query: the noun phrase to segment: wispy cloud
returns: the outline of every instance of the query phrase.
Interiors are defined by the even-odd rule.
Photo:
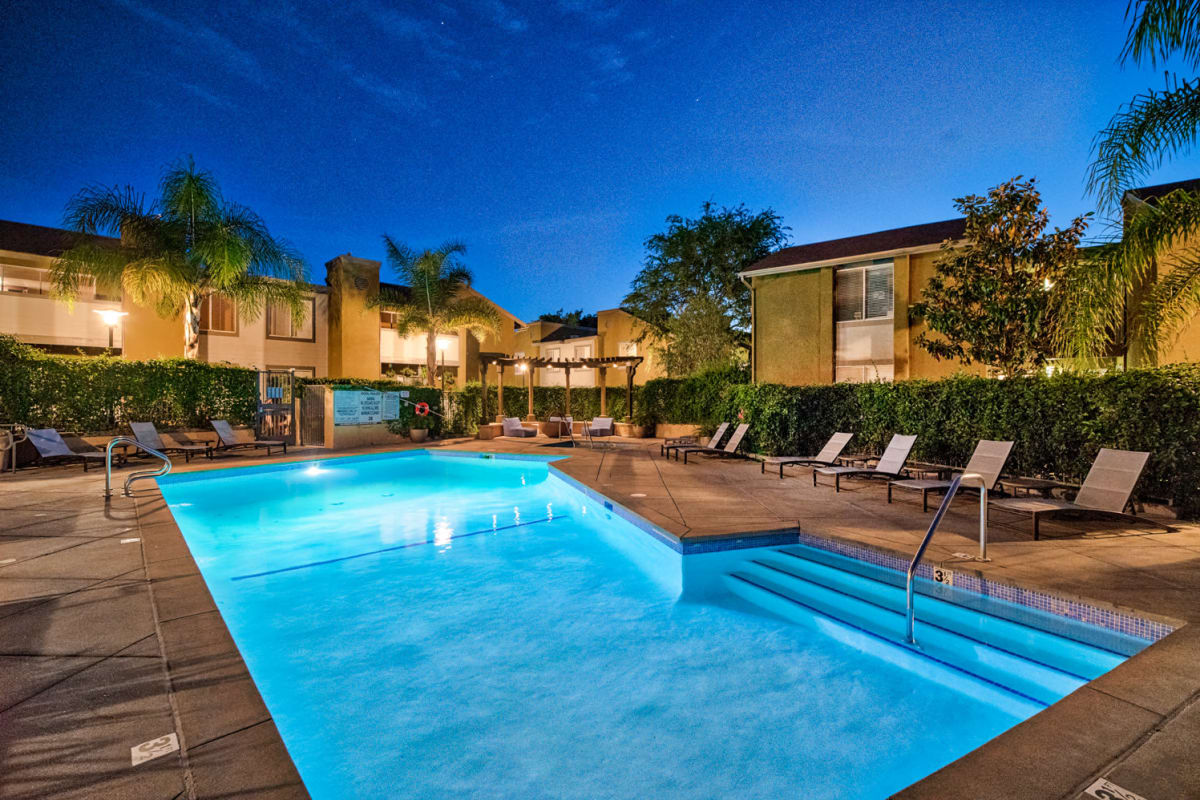
[[[231,71],[242,75],[261,86],[267,84],[267,77],[258,60],[248,51],[239,46],[229,38],[203,23],[195,20],[182,21],[161,12],[137,0],[114,0],[118,5],[142,18],[163,28],[178,40],[177,49],[195,52],[197,42],[221,64]]]
[[[219,108],[228,109],[233,107],[233,103],[227,99],[216,94],[202,86],[194,83],[184,81],[180,81],[178,85],[182,89],[199,99]]]
[[[620,11],[615,5],[611,5],[603,0],[557,0],[557,5],[563,13],[579,15],[594,24],[600,25],[608,23],[620,16]]]
[[[522,32],[528,29],[529,23],[506,3],[502,0],[479,0],[479,7],[483,14],[502,29],[512,32]]]

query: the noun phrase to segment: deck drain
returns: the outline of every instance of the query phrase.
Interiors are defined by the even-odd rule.
[[[132,766],[136,766],[147,761],[166,755],[179,749],[177,734],[173,732],[164,736],[144,742],[131,748],[131,758]]]

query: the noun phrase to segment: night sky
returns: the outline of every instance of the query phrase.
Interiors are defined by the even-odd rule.
[[[1156,71],[1119,68],[1126,0],[1091,3],[812,3],[738,2],[724,3],[484,0],[438,3],[341,2],[174,3],[98,2],[2,3],[0,87],[0,218],[57,226],[70,195],[86,183],[131,184],[153,195],[163,165],[188,153],[216,174],[227,197],[250,206],[304,254],[316,281],[324,280],[324,262],[341,252],[381,259],[383,231],[423,248],[453,237],[466,241],[477,288],[522,318],[561,307],[594,309],[618,306],[642,260],[642,242],[672,213],[695,214],[703,201],[775,208],[800,243],[949,218],[953,196],[980,191],[1019,173],[1038,177],[1054,221],[1091,209],[1083,184],[1092,138],[1122,102],[1163,80]],[[1200,176],[1194,157],[1165,166],[1150,183]]]

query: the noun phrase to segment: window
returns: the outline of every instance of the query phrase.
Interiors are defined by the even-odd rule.
[[[269,303],[267,309],[266,332],[267,338],[294,339],[308,341],[314,341],[313,317],[314,313],[314,298],[307,298],[302,321],[297,323],[288,304],[278,301]]]
[[[592,358],[592,346],[588,344],[586,345],[575,345],[574,356],[575,360]]]
[[[49,293],[48,271],[41,269],[8,265],[1,265],[0,270],[0,291],[7,293],[34,295],[44,295]]]
[[[396,313],[391,311],[380,311],[380,324],[381,328],[395,328],[395,323]]]
[[[891,318],[893,314],[893,269],[891,261],[861,265],[855,265],[838,269],[835,278],[835,318],[837,322],[845,322]]]
[[[203,300],[200,310],[200,331],[206,333],[233,335],[237,334],[235,302],[231,299],[220,295],[209,295]]]

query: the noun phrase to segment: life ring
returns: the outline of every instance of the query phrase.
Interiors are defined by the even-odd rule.
[[[414,410],[415,414],[423,417],[428,415],[430,412],[430,407],[428,403],[424,402],[420,402],[415,405]]]

